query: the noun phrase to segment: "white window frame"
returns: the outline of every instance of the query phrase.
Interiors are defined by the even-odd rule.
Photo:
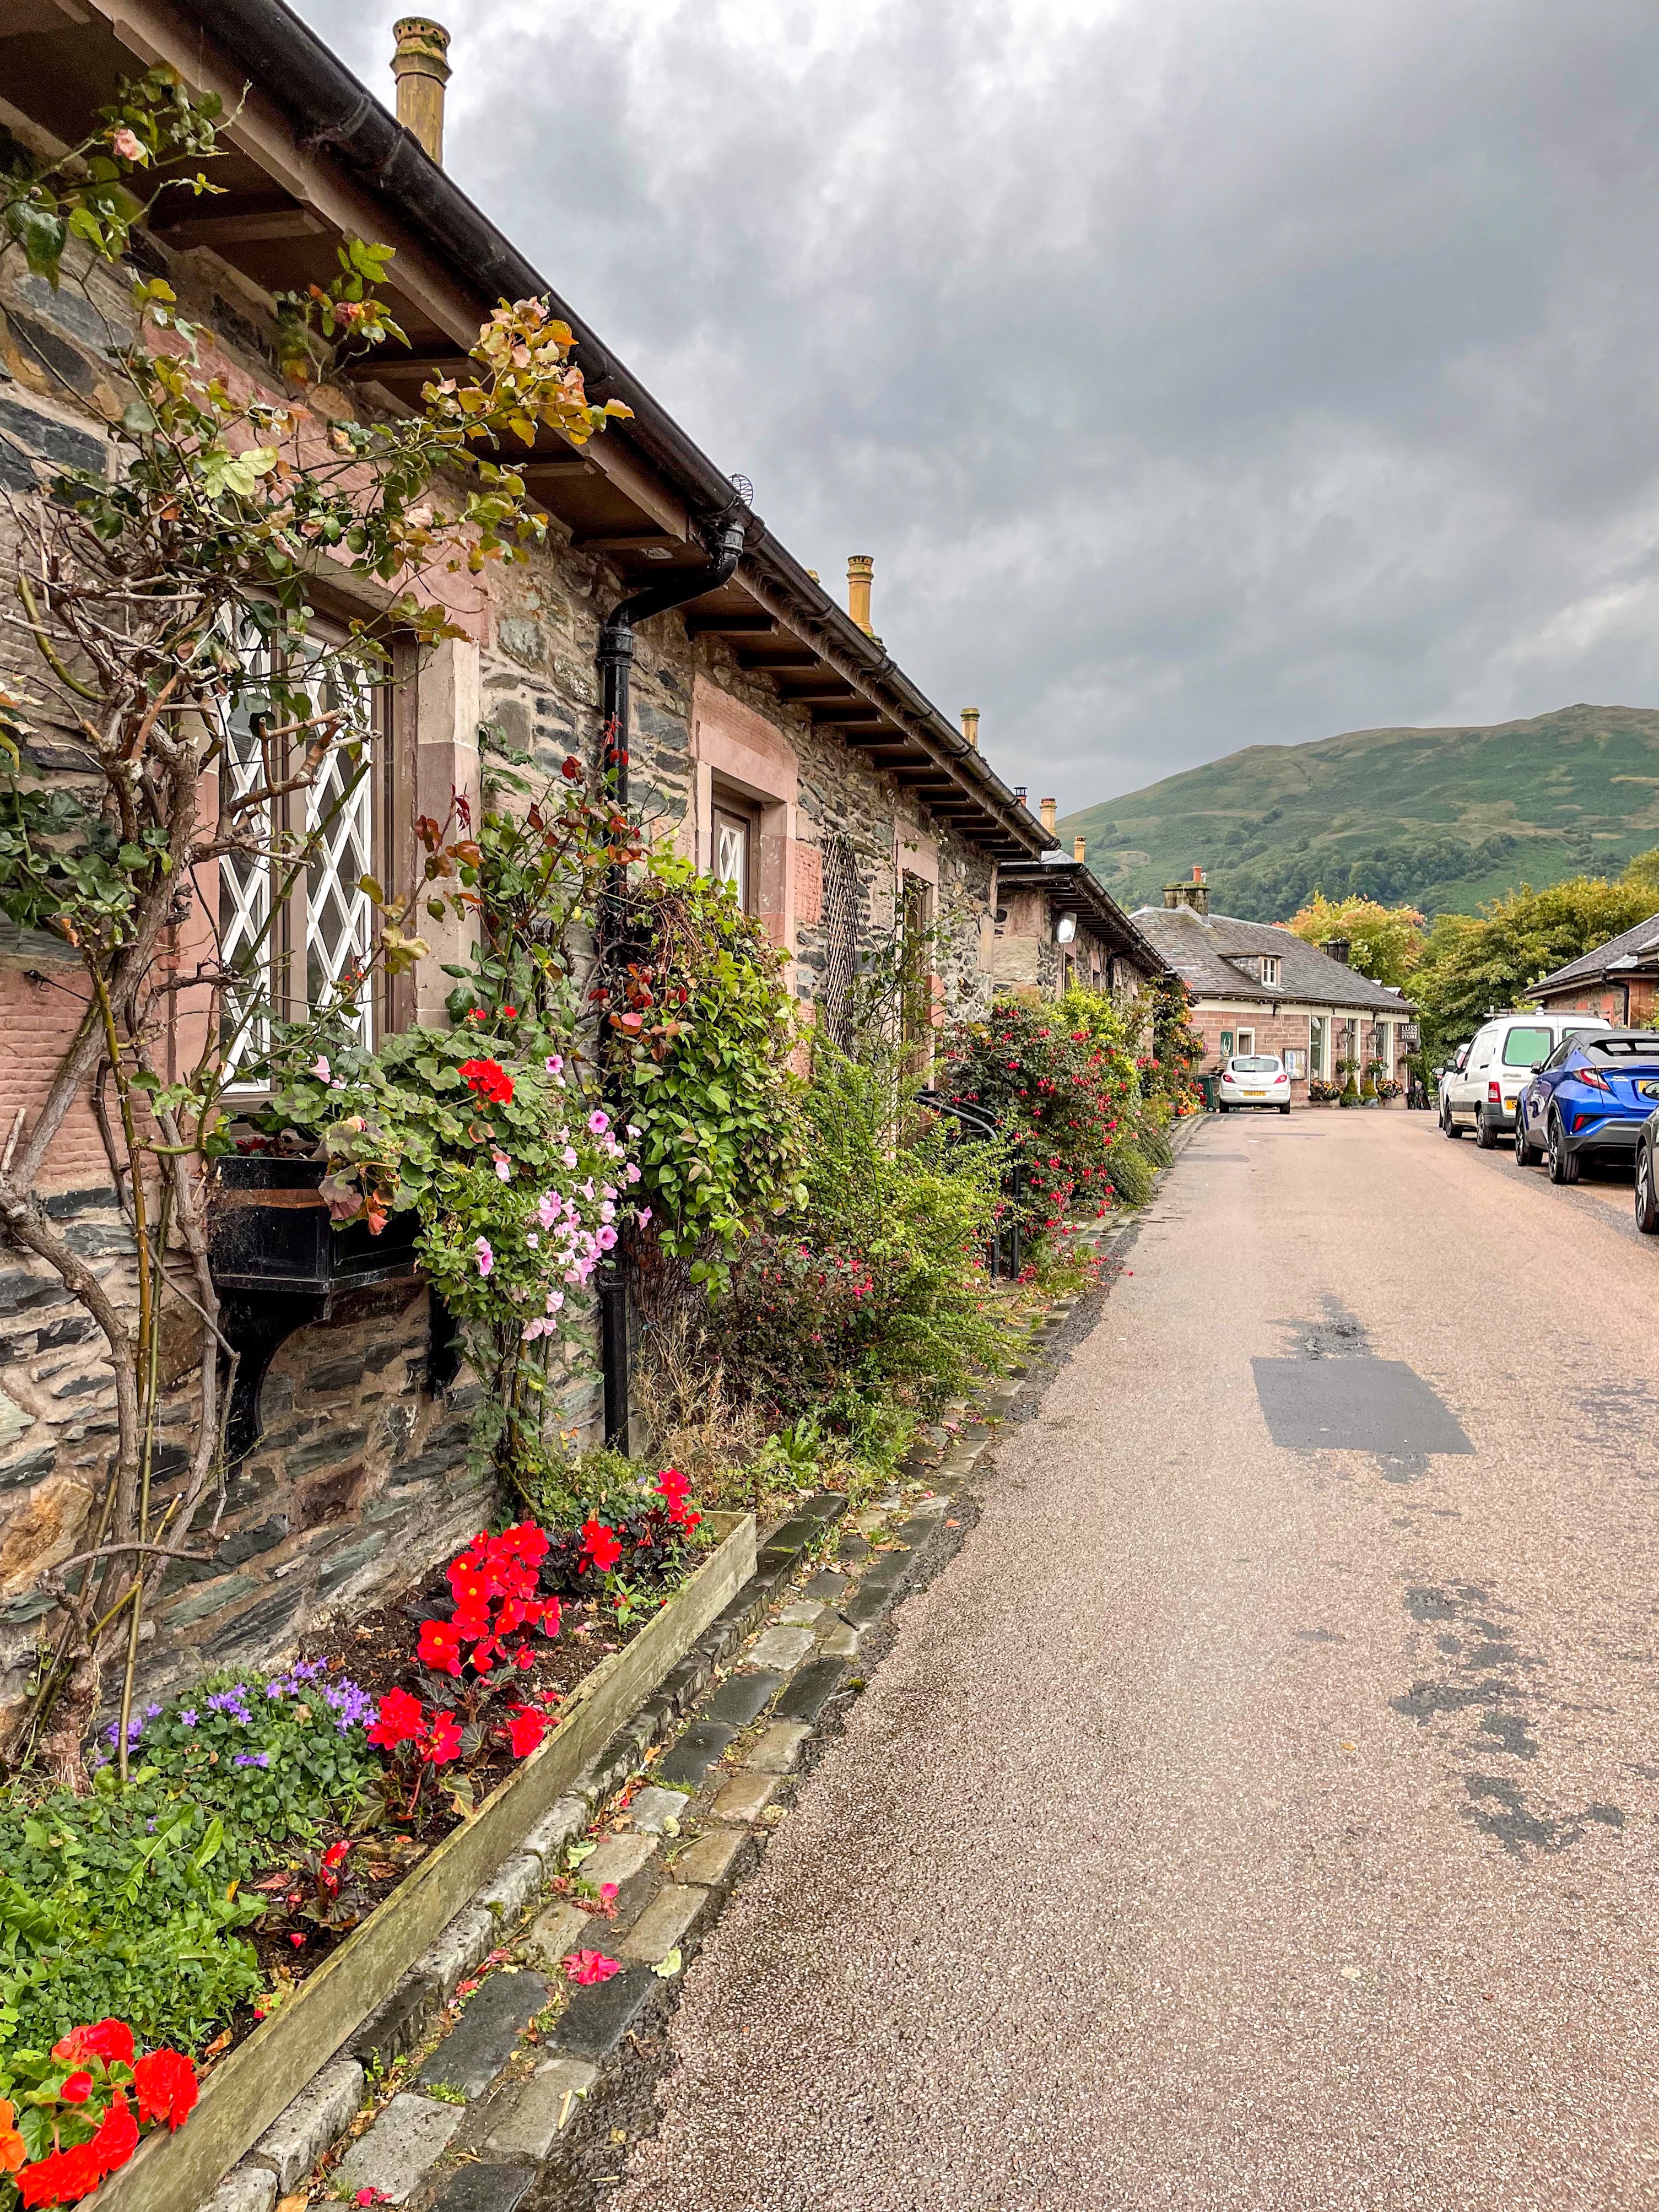
[[[270,1018],[301,1018],[358,959],[365,969],[352,1018],[357,1042],[373,1047],[382,1023],[371,966],[377,932],[376,908],[357,879],[366,874],[385,882],[389,807],[392,726],[387,689],[362,681],[352,685],[368,759],[353,758],[351,737],[337,737],[319,780],[303,793],[303,829],[321,831],[319,851],[294,886],[266,934],[261,965],[265,1009],[228,1043],[227,1094],[258,1094],[258,1084],[238,1079],[237,1069],[261,1056],[270,1043]],[[219,951],[226,963],[258,933],[271,914],[276,863],[243,862],[228,855],[219,865]],[[228,729],[220,775],[230,773],[232,795],[244,794],[264,776],[264,761],[252,729],[258,708],[246,701]],[[299,827],[300,793],[290,793],[258,809],[257,826],[263,836]],[[269,648],[251,634],[243,640],[242,651],[264,659]],[[331,685],[351,680],[337,665],[328,672]],[[325,930],[322,917],[331,913],[335,927]],[[319,623],[325,637],[339,626]]]

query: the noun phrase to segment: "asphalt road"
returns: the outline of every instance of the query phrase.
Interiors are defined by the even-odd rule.
[[[1029,1424],[1001,1444],[980,1522],[945,1573],[902,1608],[897,1645],[686,1979],[657,2133],[634,2146],[617,2203],[635,2212],[1117,2208],[1636,2208],[1659,2204],[1659,1874],[1658,1240],[1639,1239],[1607,1197],[1563,1192],[1399,1111],[1225,1119],[1202,1127],[1167,1180],[1101,1319]],[[1251,1363],[1261,1361],[1279,1423],[1370,1422],[1382,1449],[1306,1449],[1273,1442]]]

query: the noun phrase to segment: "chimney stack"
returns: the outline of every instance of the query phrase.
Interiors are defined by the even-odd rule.
[[[873,556],[853,556],[848,557],[848,612],[854,623],[867,635],[872,635],[871,611]]]
[[[415,136],[434,163],[442,163],[446,87],[452,73],[446,57],[451,36],[443,27],[429,18],[413,16],[398,20],[393,26],[396,45],[392,66],[397,87],[397,119]]]
[[[1042,825],[1046,832],[1052,836],[1054,830],[1057,808],[1055,798],[1044,796],[1040,802],[1040,813]]]
[[[976,708],[964,708],[961,712],[961,726],[963,737],[970,748],[977,750],[979,743],[978,732],[981,711]]]
[[[1074,836],[1073,858],[1075,864],[1081,865],[1086,861],[1086,839],[1083,835]]]
[[[1209,890],[1201,867],[1193,867],[1191,880],[1166,884],[1163,890],[1164,907],[1167,909],[1186,908],[1201,915],[1207,915],[1209,909]]]
[[[1351,965],[1351,940],[1340,939],[1334,939],[1322,942],[1319,949],[1329,957],[1343,965]]]

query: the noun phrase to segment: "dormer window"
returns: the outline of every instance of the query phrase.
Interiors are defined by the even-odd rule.
[[[1264,987],[1275,987],[1279,984],[1280,973],[1280,960],[1279,956],[1263,955],[1261,959],[1261,981]]]

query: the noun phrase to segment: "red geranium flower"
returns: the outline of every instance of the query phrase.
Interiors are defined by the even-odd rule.
[[[94,2191],[102,2176],[90,2142],[65,2149],[24,2167],[15,2177],[23,2206],[29,2208],[47,2204],[70,2203]]]
[[[461,1670],[461,1658],[459,1636],[452,1624],[430,1620],[422,1622],[416,1656],[422,1664],[459,1676]]]
[[[135,2055],[135,2044],[131,2028],[125,2022],[113,2017],[95,2023],[76,2027],[69,2036],[52,2046],[52,2057],[73,2065],[91,2059],[131,2065]]]
[[[83,2104],[90,2095],[93,2086],[93,2075],[88,2072],[82,2070],[72,2073],[65,2078],[58,2093],[60,2098],[63,2101],[72,2104]]]
[[[165,2118],[171,2130],[178,2130],[196,2104],[198,2092],[195,2069],[188,2056],[164,2047],[137,2060],[133,2069],[140,2122]]]
[[[470,1089],[493,1104],[511,1103],[514,1095],[514,1081],[495,1059],[472,1059],[462,1064],[459,1072]]]
[[[605,1571],[616,1565],[621,1555],[621,1545],[613,1529],[594,1518],[590,1518],[583,1525],[584,1553],[583,1565],[591,1564],[601,1571]]]
[[[434,1718],[429,1741],[422,1751],[422,1757],[428,1764],[437,1765],[450,1763],[458,1756],[460,1749],[462,1731],[459,1722],[453,1714],[442,1713]]]
[[[127,2106],[125,2091],[119,2089],[88,2145],[98,2163],[100,2173],[107,2174],[125,2164],[137,2148],[139,2139],[138,2124]]]
[[[418,1739],[425,1733],[424,1714],[420,1701],[408,1692],[393,1689],[381,1698],[375,1723],[366,1731],[368,1741],[386,1748],[393,1748],[404,1742]]]
[[[514,1756],[522,1759],[536,1749],[544,1737],[550,1724],[548,1716],[528,1706],[516,1707],[507,1731]]]

